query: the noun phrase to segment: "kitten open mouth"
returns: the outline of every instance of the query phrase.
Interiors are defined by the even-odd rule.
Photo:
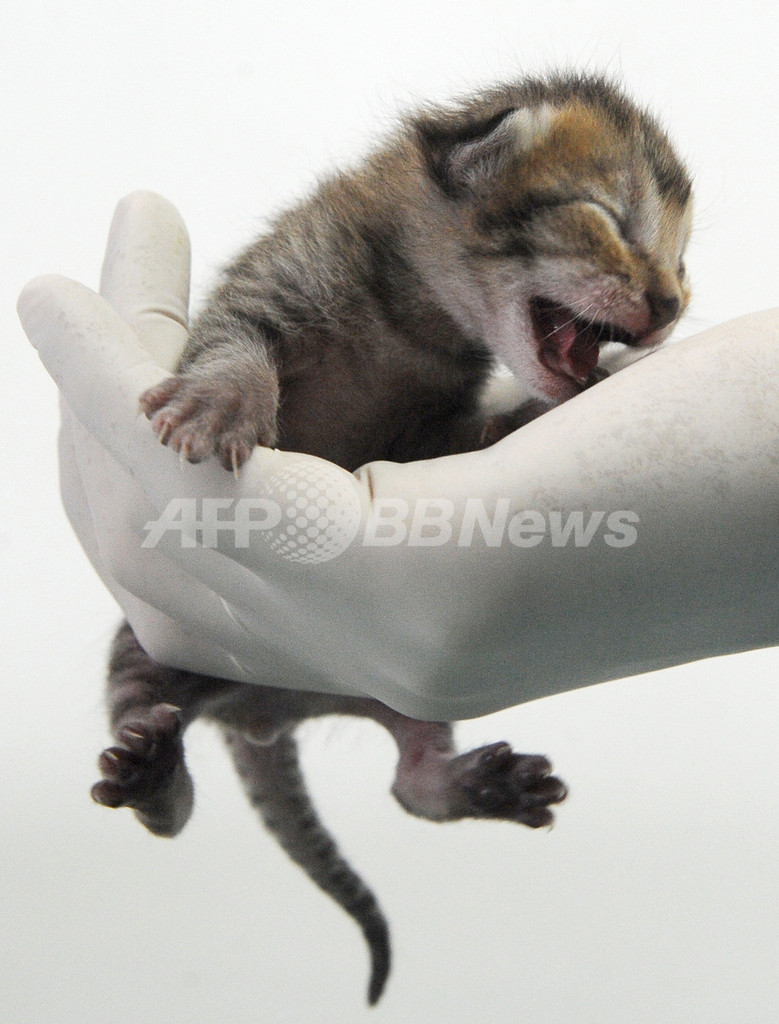
[[[601,344],[608,342],[618,342],[633,346],[638,340],[636,336],[614,325],[577,316],[572,309],[544,298],[536,298],[531,301],[531,313],[540,362],[554,373],[568,377],[584,387],[596,382],[608,374],[597,367]]]

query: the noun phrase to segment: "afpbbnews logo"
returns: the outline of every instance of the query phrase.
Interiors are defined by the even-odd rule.
[[[390,546],[403,544],[420,547],[453,544],[459,547],[469,547],[475,543],[497,548],[506,543],[522,548],[534,547],[546,542],[555,547],[587,547],[597,539],[614,548],[630,547],[637,541],[639,516],[632,511],[535,511],[531,510],[511,511],[511,499],[501,498],[488,508],[482,498],[467,499],[461,512],[452,500],[444,498],[418,498],[412,504],[402,499],[377,499],[368,518],[362,541],[363,546]]]
[[[146,523],[143,547],[156,547],[165,537],[185,548],[249,547],[257,535],[284,559],[304,563],[321,563],[336,557],[351,546],[374,547],[410,546],[415,547],[471,546],[532,548],[545,543],[556,548],[585,548],[596,542],[615,548],[628,548],[637,542],[639,515],[632,511],[517,510],[507,497],[488,503],[478,496],[458,502],[448,498],[420,497],[413,500],[375,496],[365,516],[354,478],[326,463],[306,462],[293,464],[269,478],[263,497],[235,499],[181,498],[170,501],[159,517]]]

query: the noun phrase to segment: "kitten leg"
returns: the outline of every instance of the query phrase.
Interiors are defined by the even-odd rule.
[[[229,341],[221,342],[217,333],[212,344],[203,344],[196,353],[177,373],[144,392],[139,404],[162,443],[170,446],[180,453],[182,459],[196,464],[214,453],[225,468],[234,472],[248,459],[256,445],[273,446],[277,437],[277,417],[279,397],[278,377],[265,348],[256,341],[240,335],[237,327],[220,324],[220,330],[229,335]]]
[[[266,710],[276,706],[280,720],[291,723],[326,715],[347,715],[372,719],[389,731],[398,746],[399,758],[392,792],[401,805],[413,815],[435,821],[448,821],[471,817],[513,821],[535,828],[551,824],[554,816],[549,806],[562,802],[568,792],[563,782],[551,774],[552,767],[548,759],[541,755],[514,753],[508,743],[499,742],[459,754],[454,745],[452,724],[423,721],[406,717],[374,699],[268,689],[262,705]]]
[[[104,750],[97,761],[103,778],[92,787],[92,797],[96,802],[109,807],[127,806],[133,808],[138,819],[154,834],[171,837],[181,830],[191,814],[194,793],[192,781],[184,761],[183,731],[198,714],[204,697],[226,683],[163,667],[151,659],[140,646],[129,624],[124,622],[116,636],[109,661],[108,702],[110,721],[116,744]]]
[[[464,753],[455,751],[451,724],[410,719],[386,709],[390,713],[376,718],[391,732],[399,748],[399,760],[392,792],[401,805],[412,814],[436,821],[448,821],[471,817],[513,821],[534,828],[552,824],[554,816],[550,806],[561,802],[566,796],[566,786],[551,773],[551,764],[545,756],[514,753],[508,743],[498,742]]]

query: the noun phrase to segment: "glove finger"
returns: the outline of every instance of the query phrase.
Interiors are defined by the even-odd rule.
[[[224,603],[216,599],[208,587],[186,577],[177,564],[159,553],[150,567],[138,567],[141,539],[137,537],[137,546],[123,559],[116,545],[124,533],[117,526],[116,514],[127,508],[127,500],[112,505],[113,517],[93,515],[107,484],[110,490],[136,487],[127,476],[121,485],[117,479],[118,467],[110,463],[110,480],[105,479],[106,453],[61,401],[61,425],[58,443],[62,497],[66,513],[81,545],[100,578],[121,607],[146,649],[154,652],[158,660],[222,677],[247,681],[248,673],[236,657],[223,648],[224,632]],[[220,605],[223,613],[216,617],[221,628],[211,628],[214,612]],[[133,508],[147,504],[138,488],[138,501],[129,503]],[[173,604],[177,620],[159,610]],[[120,567],[129,563],[137,571],[129,573]],[[110,522],[108,529],[101,529],[99,524]],[[133,589],[128,589],[117,580],[121,580]]]
[[[158,659],[184,668],[197,665],[200,671],[246,681],[249,675],[238,659],[220,646],[225,637],[239,632],[222,601],[206,582],[195,581],[178,562],[168,557],[164,551],[143,548],[144,521],[157,515],[133,477],[119,466],[63,404],[60,443],[61,470],[67,481],[62,493],[66,511],[83,548],[104,583],[115,598],[140,636],[146,637]],[[181,664],[182,650],[190,660]]]
[[[101,558],[94,529],[89,502],[79,466],[75,447],[74,428],[77,424],[75,418],[64,400],[60,400],[60,429],[58,439],[58,458],[61,496],[66,515],[81,545],[99,576],[107,586],[107,574]]]
[[[158,364],[168,370],[174,369],[186,338],[190,269],[190,245],[186,228],[177,210],[166,200],[152,192],[140,191],[126,196],[117,206],[111,226],[101,276],[100,293],[137,333],[143,345]]]
[[[62,392],[69,407],[79,420],[126,466],[131,452],[142,444],[144,451],[155,448],[155,441],[146,423],[134,415],[142,390],[160,381],[161,370],[145,348],[141,346],[132,330],[105,300],[83,285],[59,276],[52,275],[35,279],[22,290],[17,307],[22,325],[50,375]],[[129,416],[123,410],[133,410]]]

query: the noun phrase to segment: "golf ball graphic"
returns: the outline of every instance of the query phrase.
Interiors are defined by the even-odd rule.
[[[327,464],[306,461],[292,464],[272,475],[267,482],[266,497],[277,503],[281,513],[280,521],[273,527],[263,531],[262,535],[274,551],[290,561],[312,564],[328,561],[345,551],[357,534],[361,520],[361,506],[355,486],[349,475]]]

